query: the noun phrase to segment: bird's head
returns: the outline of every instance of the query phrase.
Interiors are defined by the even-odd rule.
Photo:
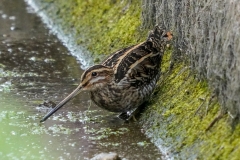
[[[87,90],[92,91],[99,89],[100,89],[110,83],[113,79],[113,73],[114,75],[113,69],[102,65],[95,65],[89,68],[82,74],[80,83],[78,87],[70,94],[57,105],[49,112],[48,112],[40,122],[44,122],[46,120],[53,114],[79,93],[83,90]]]
[[[163,52],[164,49],[167,44],[169,44],[169,43],[172,39],[173,38],[173,34],[169,31],[167,31],[161,27],[157,25],[152,31],[150,31],[148,36],[147,41],[152,43],[154,48],[155,48]]]
[[[110,83],[113,79],[113,73],[114,75],[113,69],[102,65],[96,65],[89,68],[82,74],[81,79],[80,85],[82,90],[88,90],[93,91],[97,89],[100,89]]]

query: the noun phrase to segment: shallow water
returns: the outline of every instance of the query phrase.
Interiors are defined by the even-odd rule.
[[[138,124],[133,122],[125,123],[117,118],[115,114],[102,110],[93,104],[89,99],[88,93],[83,92],[61,109],[51,118],[41,125],[38,121],[47,113],[47,107],[38,106],[46,100],[50,100],[57,103],[70,93],[77,85],[82,72],[77,61],[62,44],[42,23],[40,18],[36,16],[32,9],[25,4],[23,0],[0,0],[0,105],[0,159],[90,159],[96,154],[103,152],[116,152],[124,159],[160,159],[161,155],[158,150],[142,132]]]

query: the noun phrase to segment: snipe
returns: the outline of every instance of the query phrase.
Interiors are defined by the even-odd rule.
[[[85,90],[90,90],[91,98],[99,107],[103,108],[112,112],[122,112],[121,116],[122,115],[126,115],[130,116],[133,111],[145,101],[147,100],[153,91],[160,76],[160,67],[163,54],[168,41],[172,38],[172,34],[166,31],[158,26],[156,26],[149,34],[147,40],[143,42],[117,51],[110,56],[101,64],[93,66],[89,68],[82,74],[80,83],[78,87],[69,95],[64,99],[43,118],[40,122],[47,120],[50,116],[63,106],[70,100],[77,95],[80,91]],[[126,119],[129,117],[125,117]]]

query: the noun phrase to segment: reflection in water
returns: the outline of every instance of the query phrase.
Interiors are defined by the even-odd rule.
[[[1,159],[88,159],[101,152],[117,152],[122,157],[129,159],[159,159],[160,154],[156,147],[145,137],[137,123],[125,123],[117,118],[114,114],[99,109],[89,101],[88,94],[83,92],[49,120],[43,124],[39,124],[39,120],[45,114],[46,110],[39,105],[45,100],[51,100],[57,103],[61,100],[75,88],[80,78],[82,71],[79,66],[74,57],[68,54],[67,50],[43,25],[38,17],[31,13],[27,13],[25,3],[21,0],[0,0],[0,95],[0,155]]]

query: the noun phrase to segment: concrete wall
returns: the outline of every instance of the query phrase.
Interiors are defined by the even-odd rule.
[[[175,39],[173,44],[175,49],[173,57],[177,59],[188,56],[192,69],[197,71],[198,77],[203,79],[207,78],[208,83],[213,91],[217,96],[222,107],[223,112],[228,112],[232,120],[239,120],[240,108],[240,35],[240,5],[239,1],[233,0],[209,0],[205,1],[199,0],[142,0],[143,10],[142,16],[143,18],[143,26],[146,28],[151,28],[156,24],[163,25],[173,31]]]

